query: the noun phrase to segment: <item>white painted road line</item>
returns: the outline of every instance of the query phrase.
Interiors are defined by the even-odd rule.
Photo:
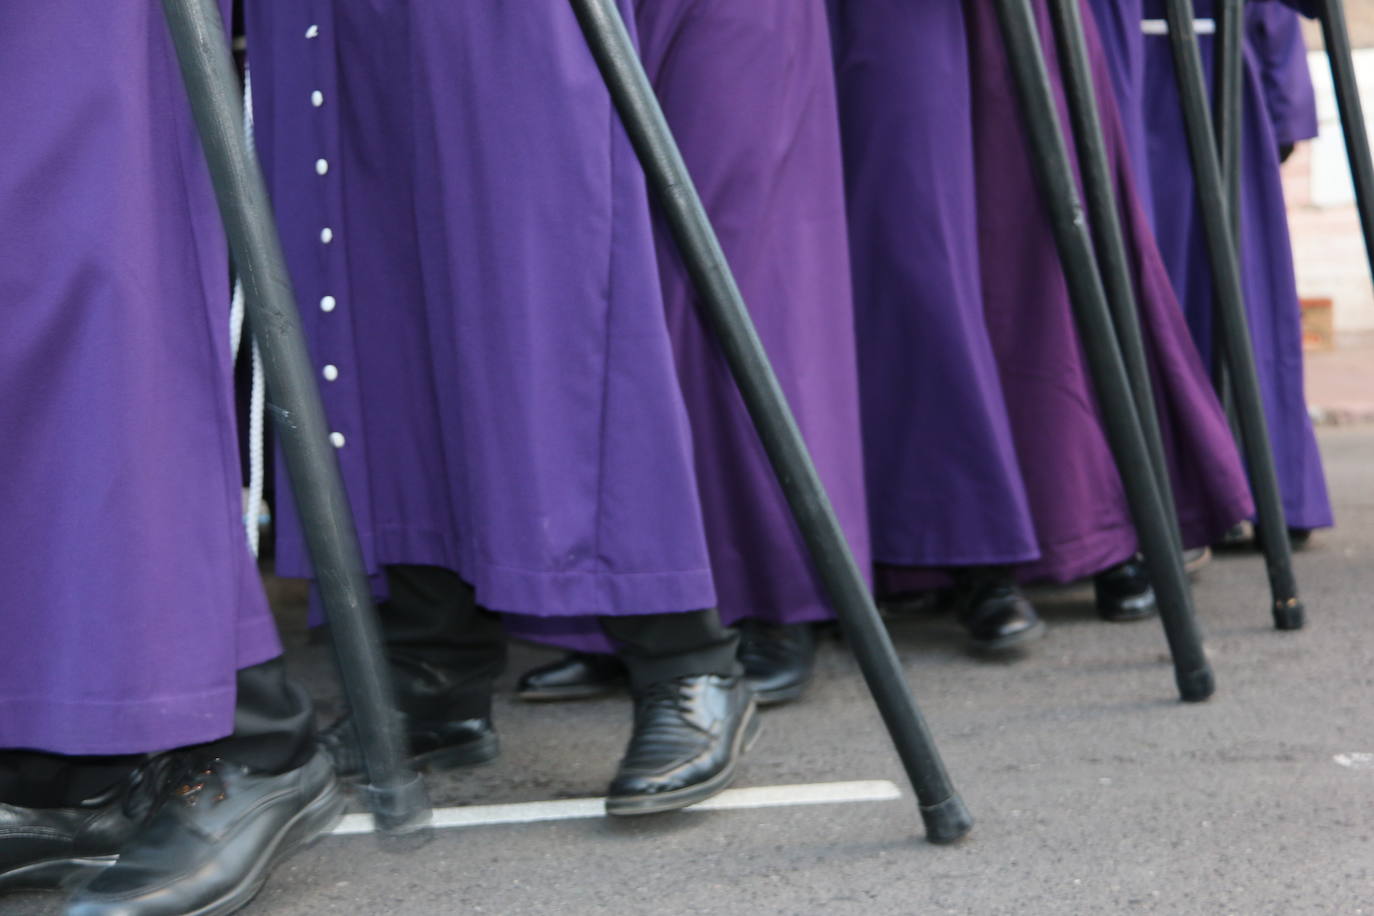
[[[1352,769],[1360,770],[1367,769],[1374,769],[1374,753],[1358,752],[1353,752],[1342,754],[1336,754],[1333,759],[1338,765]]]
[[[890,801],[902,798],[902,791],[888,779],[731,789],[685,810],[729,810]],[[431,826],[438,829],[534,823],[538,822],[605,817],[605,801],[602,797],[551,801],[434,809]],[[331,833],[341,836],[369,834],[374,830],[371,814],[350,814],[345,817]]]

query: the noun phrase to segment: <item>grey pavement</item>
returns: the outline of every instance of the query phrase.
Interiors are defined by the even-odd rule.
[[[422,848],[387,849],[371,837],[327,838],[282,865],[248,914],[486,914],[697,913],[772,914],[1345,914],[1374,913],[1374,758],[1339,756],[1374,752],[1374,426],[1324,428],[1321,434],[1341,527],[1319,535],[1296,562],[1311,621],[1304,632],[1283,635],[1270,628],[1262,561],[1251,553],[1221,556],[1202,573],[1196,592],[1219,682],[1218,696],[1201,706],[1177,702],[1158,624],[1108,625],[1095,620],[1084,588],[1037,595],[1053,630],[1036,651],[1013,663],[983,663],[963,655],[953,622],[911,613],[890,618],[893,637],[954,777],[979,821],[971,837],[953,848],[925,844],[909,789],[900,801],[744,811],[686,812],[623,823],[601,819],[440,831]],[[514,703],[507,690],[496,708],[506,750],[497,764],[430,780],[435,804],[458,805],[555,799],[600,794],[628,732],[629,703],[621,699],[539,707]],[[743,786],[903,777],[850,657],[833,641],[824,647],[817,682],[801,703],[766,713],[765,732],[741,772]],[[277,586],[291,661],[329,711],[337,703],[325,647],[306,643],[297,591]],[[40,916],[61,911],[55,896],[7,897],[0,910]],[[503,686],[546,653],[519,647]]]

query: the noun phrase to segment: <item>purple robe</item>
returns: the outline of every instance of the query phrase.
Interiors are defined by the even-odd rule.
[[[887,566],[940,567],[1025,563],[1039,558],[1034,525],[1016,454],[997,364],[984,315],[978,239],[970,70],[962,7],[957,2],[911,3],[906,0],[866,0],[838,6],[838,68],[853,253],[856,323],[860,352],[865,446],[875,560]]]
[[[1019,568],[1022,578],[1066,581],[1101,571],[1129,557],[1138,547],[1121,484],[1108,447],[1074,325],[1066,287],[1043,204],[1032,173],[1017,100],[991,0],[965,4],[966,23],[951,16],[945,29],[914,30],[894,17],[887,20],[889,53],[924,59],[966,42],[971,51],[968,72],[950,72],[946,82],[894,86],[889,91],[904,105],[913,93],[946,96],[968,90],[972,123],[977,236],[984,312],[1041,557]],[[1206,544],[1250,511],[1251,505],[1239,459],[1199,359],[1192,348],[1132,180],[1125,139],[1112,92],[1099,93],[1100,108],[1121,199],[1126,240],[1135,271],[1142,322],[1185,544]],[[1039,1],[1035,7],[1063,122],[1067,120],[1045,6]],[[1095,27],[1089,18],[1089,46],[1098,86],[1109,86],[1110,78]],[[908,404],[896,403],[887,418],[865,417],[866,421],[899,422]],[[913,336],[906,351],[908,359],[924,359],[921,337]],[[887,585],[900,588],[904,578],[894,573]],[[908,269],[914,274],[921,269],[914,257]],[[925,214],[906,214],[916,224]]]
[[[1333,524],[1321,460],[1305,400],[1299,304],[1278,157],[1278,140],[1268,114],[1260,75],[1263,69],[1252,44],[1245,51],[1242,202],[1240,244],[1240,266],[1258,372],[1287,522],[1293,528],[1314,529]],[[1212,354],[1213,293],[1210,264],[1200,217],[1168,37],[1146,36],[1147,67],[1146,78],[1147,120],[1158,241],[1199,353]],[[1199,38],[1209,73],[1214,52],[1214,38],[1204,35]],[[1145,15],[1162,18],[1161,0],[1148,0]],[[1197,16],[1210,17],[1213,8],[1209,0],[1196,0]],[[1277,6],[1264,1],[1256,6]]]
[[[637,0],[637,23],[645,65],[856,558],[865,570],[869,559],[843,183],[827,22],[822,0]],[[714,337],[700,320],[694,293],[666,228],[660,226],[658,250],[668,322],[692,428],[695,461],[721,618],[728,624],[748,617],[782,624],[826,619],[831,611]],[[516,635],[586,651],[611,648],[593,622],[513,620],[508,625]]]
[[[1090,0],[1111,75],[1111,88],[1115,95],[1119,114],[1129,147],[1131,168],[1140,203],[1152,218],[1153,199],[1149,187],[1150,174],[1144,114],[1145,110],[1144,87],[1145,65],[1143,37],[1140,24],[1143,0]],[[1098,92],[1106,91],[1106,87],[1098,86]]]
[[[475,587],[479,602],[490,609],[552,616],[668,612],[709,607],[715,602],[691,460],[689,435],[663,314],[644,179],[571,10],[566,4],[453,0],[259,0],[247,7],[259,146],[271,185],[286,247],[369,570],[400,563],[450,567]],[[287,575],[309,574],[295,513],[284,506],[278,563]]]
[[[1308,61],[1306,44],[1298,13],[1276,2],[1254,2],[1247,5],[1247,39],[1254,50],[1259,66],[1267,113],[1273,125],[1276,140],[1282,147],[1317,137],[1319,130],[1315,93]]]
[[[3,637],[0,641],[0,746],[70,754],[142,754],[220,738],[232,731],[236,669],[272,659],[280,649],[244,532],[230,377],[227,269],[224,238],[159,4],[49,0],[0,6],[0,116],[12,131],[0,148],[0,427],[10,432],[0,476]]]

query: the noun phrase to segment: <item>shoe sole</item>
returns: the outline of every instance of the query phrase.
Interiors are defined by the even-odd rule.
[[[615,683],[602,686],[590,686],[559,688],[527,689],[517,691],[515,695],[519,700],[527,702],[559,702],[592,699],[615,695],[623,692],[627,686],[623,680]]]
[[[347,802],[337,779],[331,779],[328,785],[284,826],[273,843],[261,855],[248,876],[236,886],[216,901],[199,909],[188,912],[183,916],[228,916],[248,905],[262,889],[274,868],[291,855],[308,846],[321,836],[329,832],[342,818]]]
[[[1108,610],[1099,604],[1098,609],[1099,616],[1103,621],[1115,623],[1124,623],[1135,622],[1154,618],[1158,612],[1157,600],[1152,591],[1148,596],[1134,598],[1123,604],[1117,605],[1113,603]]]
[[[41,861],[11,870],[0,876],[0,893],[22,890],[52,890],[93,875],[115,863],[117,856],[83,857]]]
[[[737,732],[733,742],[730,761],[721,771],[711,778],[700,783],[667,792],[644,795],[607,798],[605,805],[607,815],[616,817],[648,815],[678,810],[703,801],[723,791],[733,783],[740,759],[753,745],[757,739],[760,728],[756,704],[751,702],[745,721]]]
[[[438,749],[412,757],[411,762],[418,771],[443,771],[481,765],[495,760],[500,754],[500,737],[492,731],[476,741],[455,747]]]
[[[766,707],[778,705],[793,701],[801,697],[807,685],[805,681],[794,685],[765,691],[755,690],[754,695],[756,704],[761,707]]]
[[[408,757],[407,762],[416,770],[422,772],[440,772],[467,767],[479,766],[494,761],[500,754],[500,744],[499,735],[492,733],[474,742],[451,748],[441,748],[422,754]],[[361,769],[341,769],[335,764],[335,775],[352,785],[365,781],[366,773]]]
[[[1037,620],[1035,624],[1026,630],[990,641],[975,643],[973,647],[975,651],[986,654],[997,654],[1002,653],[1009,654],[1023,647],[1044,637],[1047,631],[1047,627],[1043,620]]]

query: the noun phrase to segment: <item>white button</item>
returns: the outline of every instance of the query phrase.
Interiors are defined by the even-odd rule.
[[[340,432],[332,432],[329,438],[332,445],[336,448],[342,448],[345,444],[345,437]]]
[[[337,302],[334,296],[326,295],[320,301],[320,306],[321,310],[327,313],[331,312],[336,308]]]
[[[316,90],[311,93],[310,102],[315,107],[321,107],[324,103],[324,97],[322,91]]]
[[[318,175],[322,176],[326,175],[329,169],[329,164],[327,160],[322,157],[315,162],[315,169]]]
[[[318,37],[319,33],[319,29],[318,25],[313,24],[306,29],[305,37],[308,39],[313,39]]]
[[[323,376],[326,380],[331,382],[337,380],[339,373],[338,368],[331,364],[323,367],[322,372]]]
[[[333,239],[333,232],[331,228],[326,227],[321,230],[320,237],[322,243],[327,244],[331,243]]]

